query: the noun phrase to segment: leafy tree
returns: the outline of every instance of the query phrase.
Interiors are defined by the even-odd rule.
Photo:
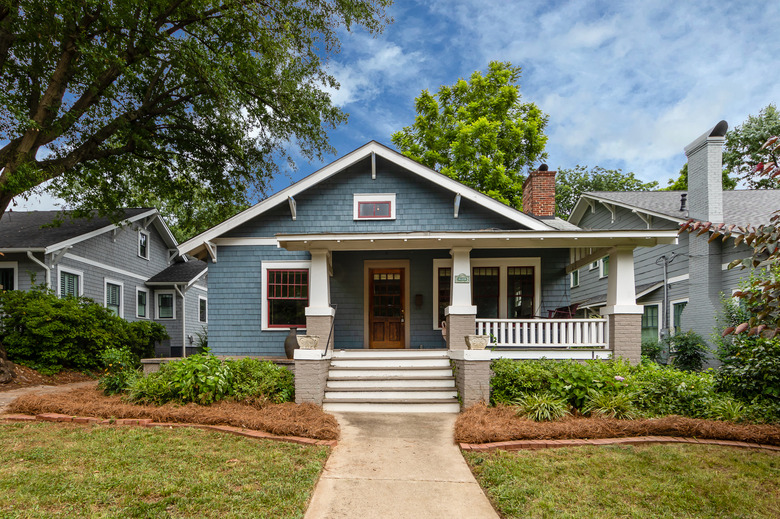
[[[748,288],[738,291],[734,295],[743,301],[751,314],[749,320],[726,328],[723,333],[727,335],[733,333],[748,333],[752,335],[761,335],[771,338],[780,334],[780,211],[776,211],[770,218],[769,224],[756,226],[751,225],[741,226],[731,224],[703,222],[690,219],[682,225],[680,232],[696,233],[698,237],[709,233],[709,242],[721,238],[723,242],[732,238],[735,246],[744,243],[753,249],[750,257],[732,261],[727,268],[755,268],[761,266],[767,266],[767,275],[755,278]],[[780,153],[780,137],[772,136],[759,150],[765,157],[765,161],[757,164],[754,169],[757,174],[773,181],[780,175],[780,163],[777,158]]]
[[[749,115],[745,122],[731,131],[727,132],[724,147],[723,160],[725,169],[733,176],[746,182],[747,187],[754,189],[775,189],[780,188],[780,182],[776,177],[759,174],[754,165],[768,161],[774,161],[770,150],[761,145],[773,136],[780,135],[780,114],[774,104],[769,104],[759,112],[757,116]]]
[[[262,192],[265,180],[279,170],[279,160],[292,163],[290,146],[298,147],[305,158],[314,159],[332,151],[325,130],[345,121],[345,114],[332,105],[327,89],[338,85],[325,70],[325,59],[339,48],[338,30],[360,25],[375,33],[388,21],[384,10],[391,0],[231,0],[65,1],[53,0],[0,0],[0,186],[0,218],[15,195],[26,195],[46,181],[56,179],[48,189],[84,210],[95,209],[115,217],[120,206],[170,202],[175,205],[188,198],[202,204],[199,211],[178,215],[186,229],[201,230],[247,202],[255,191]]]
[[[392,141],[403,154],[510,206],[520,209],[522,201],[523,170],[546,158],[544,150],[547,139],[544,133],[548,118],[535,104],[521,102],[519,80],[522,69],[507,62],[490,62],[486,75],[476,70],[468,80],[460,79],[452,86],[441,86],[435,96],[424,90],[415,100],[416,118],[414,124],[393,134]]]
[[[556,215],[562,218],[568,218],[581,194],[585,192],[600,191],[642,191],[656,189],[659,184],[654,181],[645,183],[635,177],[633,172],[623,173],[621,169],[613,170],[605,169],[597,166],[589,169],[585,166],[576,165],[574,169],[559,169],[556,178]]]
[[[688,187],[688,164],[686,162],[681,169],[678,178],[674,180],[669,179],[667,187],[662,189],[664,191],[687,191]],[[737,180],[729,176],[728,171],[724,169],[722,176],[722,189],[727,190],[732,190],[736,188]]]

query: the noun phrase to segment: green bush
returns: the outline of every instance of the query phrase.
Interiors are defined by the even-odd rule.
[[[662,416],[674,414],[692,417],[704,417],[707,409],[707,402],[713,399],[715,395],[714,379],[710,372],[699,373],[683,371],[667,366],[651,363],[635,367],[625,381],[628,390],[632,393],[634,405],[641,414],[651,416]]]
[[[94,370],[102,368],[101,355],[106,349],[128,347],[137,357],[151,355],[155,341],[167,338],[167,332],[160,324],[145,322],[130,323],[118,317],[102,306],[87,298],[57,297],[51,290],[38,286],[28,291],[7,291],[0,294],[0,311],[3,316],[0,338],[6,349],[9,359],[15,362],[32,367],[46,374],[56,373],[65,368],[80,370]]]
[[[517,414],[534,421],[554,421],[570,414],[569,407],[566,400],[548,392],[525,394],[524,396],[512,403],[518,407]]]
[[[678,333],[668,338],[670,355],[671,355],[672,365],[679,369],[687,371],[701,371],[708,349],[705,342],[701,336],[692,331],[682,333]]]
[[[651,362],[662,363],[662,359],[665,351],[664,344],[655,339],[649,340],[642,340],[641,347],[641,355],[643,359]]]
[[[160,405],[172,401],[182,403],[192,402],[205,405],[227,398],[234,398],[239,400],[252,399],[266,399],[278,403],[292,400],[294,396],[294,381],[292,373],[287,369],[269,362],[248,358],[235,361],[223,361],[212,355],[198,354],[180,360],[163,364],[159,371],[136,379],[127,387],[127,398],[134,402],[147,404]]]
[[[136,358],[134,353],[128,348],[109,348],[101,354],[104,370],[99,382],[98,387],[103,390],[105,394],[109,395],[123,392],[140,374],[138,359]]]
[[[590,389],[587,400],[582,410],[584,414],[588,414],[592,416],[600,416],[621,419],[633,419],[637,417],[637,413],[633,403],[633,393],[626,391],[619,392],[601,391]]]
[[[715,376],[718,389],[722,391],[727,391],[747,402],[757,397],[776,401],[780,404],[780,338],[767,339],[755,336],[740,335],[732,339],[727,348],[719,349],[719,358],[722,363]]]

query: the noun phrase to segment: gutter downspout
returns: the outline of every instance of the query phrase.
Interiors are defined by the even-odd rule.
[[[182,353],[182,357],[185,358],[187,357],[186,348],[187,347],[186,340],[186,300],[185,295],[187,291],[186,287],[183,292],[178,285],[174,285],[176,292],[181,296],[182,300],[182,344],[183,348]]]
[[[28,258],[40,266],[45,270],[46,286],[51,289],[51,268],[47,266],[44,261],[43,263],[35,257],[32,252],[28,250],[27,253]],[[44,260],[45,262],[45,252],[44,254]]]

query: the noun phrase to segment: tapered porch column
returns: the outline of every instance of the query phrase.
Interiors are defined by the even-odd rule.
[[[476,306],[472,305],[471,292],[471,284],[470,247],[453,247],[450,252],[453,260],[451,280],[451,305],[445,309],[446,323],[446,337],[448,349],[453,350],[462,350],[467,348],[465,340],[466,335],[476,334]]]
[[[311,264],[309,284],[309,305],[305,310],[307,330],[307,335],[316,335],[320,337],[318,349],[325,349],[330,332],[335,313],[334,309],[330,305],[330,278],[331,274],[330,251],[326,249],[314,249],[310,251],[311,257]],[[331,337],[330,347],[333,347],[333,337]]]
[[[612,349],[614,358],[622,357],[635,364],[641,360],[641,317],[644,309],[636,303],[633,251],[633,246],[618,246],[609,257],[607,304],[601,311],[602,315],[608,316],[608,345]]]

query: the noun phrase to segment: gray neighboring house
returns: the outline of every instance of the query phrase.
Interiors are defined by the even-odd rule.
[[[182,356],[184,344],[190,353],[197,344],[197,334],[205,331],[207,326],[207,263],[185,256],[180,256],[177,251],[177,242],[155,208],[132,208],[124,210],[124,219],[117,226],[104,217],[70,219],[67,212],[53,211],[7,212],[0,222],[0,284],[5,289],[29,290],[33,284],[47,284],[61,296],[69,295],[89,297],[129,321],[151,320],[165,326],[170,336],[155,352],[157,356]],[[63,220],[59,226],[50,225],[57,220]]]
[[[569,218],[570,222],[585,229],[674,230],[689,219],[739,225],[768,223],[772,213],[780,207],[780,190],[722,190],[722,146],[727,125],[723,121],[685,148],[689,169],[689,191],[625,192],[589,192],[582,195]],[[643,306],[642,340],[661,338],[666,322],[671,332],[692,330],[709,340],[717,325],[716,316],[721,312],[721,294],[730,295],[739,287],[740,280],[750,275],[748,270],[726,268],[731,261],[749,256],[752,250],[743,244],[734,248],[734,241],[717,239],[707,244],[709,234],[700,236],[682,233],[677,243],[634,250],[636,303]],[[605,305],[609,272],[609,259],[603,258],[581,268],[570,276],[572,302],[579,304],[579,311],[585,315],[594,314]],[[664,306],[664,258],[669,259],[674,259],[668,265],[668,295]]]

